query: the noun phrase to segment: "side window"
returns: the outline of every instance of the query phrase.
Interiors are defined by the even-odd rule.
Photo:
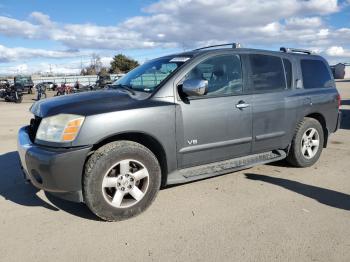
[[[283,59],[283,61],[285,72],[287,84],[287,88],[291,88],[292,86],[292,63],[287,59]]]
[[[303,84],[305,89],[318,88],[328,87],[332,87],[332,78],[328,69],[326,65],[323,61],[319,60],[305,59],[301,60],[301,67],[303,79]]]
[[[186,74],[184,80],[191,79],[203,79],[208,80],[208,92],[205,96],[211,96],[232,95],[241,93],[243,84],[242,76],[241,61],[239,55],[222,55],[216,57],[210,58],[202,62],[193,68],[190,72]]]
[[[251,83],[253,90],[260,92],[268,91],[281,90],[286,89],[285,77],[281,58],[274,56],[255,54],[253,55],[249,55],[249,58],[251,70]]]

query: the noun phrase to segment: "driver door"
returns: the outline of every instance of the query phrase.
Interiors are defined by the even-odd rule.
[[[177,105],[176,110],[176,124],[178,167],[184,168],[229,159],[250,154],[252,141],[252,113],[250,104],[252,99],[250,95],[243,95],[243,76],[240,56],[233,54],[226,54],[224,55],[219,55],[206,59],[195,66],[189,71],[181,82],[190,79],[203,79],[208,80],[208,91],[204,96],[190,97],[182,96]],[[245,103],[245,106],[239,106]]]

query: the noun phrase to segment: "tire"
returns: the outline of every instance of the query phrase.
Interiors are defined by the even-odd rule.
[[[322,152],[324,144],[324,134],[323,129],[320,123],[316,119],[305,117],[298,125],[294,136],[292,141],[291,146],[289,153],[287,157],[287,161],[293,166],[298,167],[307,167],[311,166],[317,162]]]
[[[146,210],[154,200],[159,190],[161,182],[161,169],[157,159],[149,149],[137,143],[130,141],[116,141],[105,145],[98,149],[88,160],[85,166],[85,173],[83,179],[83,193],[84,201],[91,211],[100,218],[107,221],[117,221],[124,220],[137,215]],[[138,179],[143,176],[145,178]]]
[[[18,96],[18,97],[15,101],[15,103],[21,103],[23,99],[22,95]]]

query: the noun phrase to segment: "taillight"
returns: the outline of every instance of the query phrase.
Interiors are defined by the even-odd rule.
[[[341,103],[341,97],[339,93],[337,96],[338,105],[338,109],[340,109]]]

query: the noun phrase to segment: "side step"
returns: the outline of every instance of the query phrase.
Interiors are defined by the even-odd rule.
[[[185,183],[193,181],[216,176],[252,167],[256,165],[263,164],[280,160],[284,159],[286,156],[286,152],[282,150],[275,150],[268,152],[246,156],[214,163],[193,167],[183,169],[172,172],[168,176],[167,184],[170,185],[174,184]]]

